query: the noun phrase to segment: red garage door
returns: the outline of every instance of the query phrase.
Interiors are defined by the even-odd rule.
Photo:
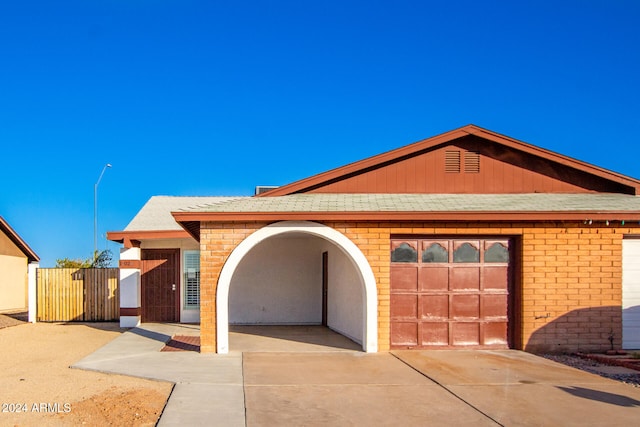
[[[393,239],[391,247],[391,348],[442,348],[446,347],[508,348],[509,239]]]

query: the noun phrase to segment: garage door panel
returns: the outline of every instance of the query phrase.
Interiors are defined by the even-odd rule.
[[[445,291],[449,289],[449,268],[446,266],[442,267],[436,267],[422,268],[420,271],[419,284],[418,291]]]
[[[391,335],[392,339],[391,344],[397,346],[417,346],[418,342],[418,323],[412,322],[393,322],[391,325]]]
[[[440,323],[432,322],[422,322],[421,346],[449,346],[449,322],[438,322]]]
[[[480,324],[476,322],[455,322],[451,324],[451,336],[452,344],[456,346],[476,346],[480,345]]]
[[[395,266],[391,271],[391,286],[393,290],[406,291],[417,291],[418,271],[418,266]]]
[[[506,291],[508,288],[508,266],[502,266],[498,267],[483,267],[483,289],[488,290],[497,290]]]
[[[445,240],[426,240],[422,242],[421,248],[422,250],[421,255],[421,259],[423,263],[427,264],[438,263],[449,263],[449,241]]]
[[[418,246],[417,241],[407,241],[403,240],[401,241],[393,241],[392,244],[391,258],[392,262],[401,262],[414,263],[418,261],[418,252],[417,250]]]
[[[481,296],[482,302],[481,306],[482,308],[482,317],[485,319],[491,318],[506,319],[508,299],[506,294],[501,294],[493,295],[489,294],[485,294]]]
[[[391,318],[410,318],[415,319],[418,315],[418,295],[405,295],[391,294]]]
[[[501,241],[486,240],[484,243],[484,261],[488,263],[509,263],[509,248],[508,241]]]
[[[480,315],[480,295],[451,295],[451,316],[454,320],[461,319],[478,319]]]
[[[476,240],[471,241],[463,240],[458,240],[453,242],[453,246],[454,250],[453,255],[453,263],[476,263],[480,261],[480,242]]]
[[[432,319],[445,320],[449,318],[449,296],[445,294],[446,295],[423,295],[420,300],[421,304],[421,317],[424,319]]]
[[[504,322],[492,322],[484,324],[483,339],[483,344],[487,346],[501,346],[508,347],[507,332],[507,321]]]
[[[462,267],[456,266],[456,268],[450,268],[450,290],[462,291],[463,290],[480,290],[480,267]]]

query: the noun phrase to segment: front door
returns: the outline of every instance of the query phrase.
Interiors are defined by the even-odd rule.
[[[180,249],[143,249],[142,254],[142,273],[141,282],[142,304],[142,322],[178,322],[180,309],[179,268]]]

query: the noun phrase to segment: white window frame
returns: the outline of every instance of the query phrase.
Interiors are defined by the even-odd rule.
[[[183,310],[195,310],[200,308],[200,252],[197,250],[185,250],[183,253],[183,264],[184,268],[183,277]],[[197,305],[191,302],[195,298]],[[191,292],[195,293],[195,295],[189,293]],[[191,277],[195,274],[195,278]]]

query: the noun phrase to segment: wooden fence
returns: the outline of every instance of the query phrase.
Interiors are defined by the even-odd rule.
[[[119,319],[119,268],[93,268],[53,268],[43,269],[37,269],[37,321],[51,322],[62,321],[113,321]]]

